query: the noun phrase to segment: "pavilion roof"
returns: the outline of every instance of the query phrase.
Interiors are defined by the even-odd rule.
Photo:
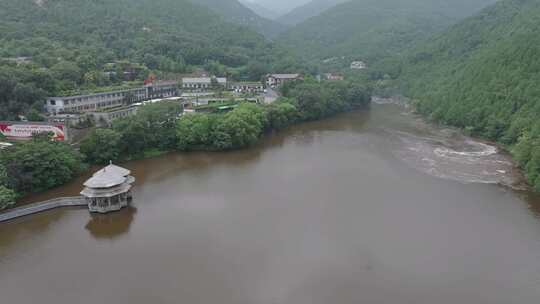
[[[96,175],[105,172],[111,172],[124,177],[130,175],[131,173],[131,171],[122,167],[112,164],[112,161],[111,164],[103,168],[95,173],[93,174]]]
[[[84,183],[84,186],[90,188],[111,188],[122,184],[126,182],[127,178],[124,176],[120,175],[116,172],[112,171],[106,171],[100,170],[94,174],[91,178]]]

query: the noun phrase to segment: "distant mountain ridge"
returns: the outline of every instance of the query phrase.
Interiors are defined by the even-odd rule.
[[[318,15],[330,8],[339,4],[346,2],[351,0],[313,0],[308,3],[294,9],[288,13],[278,18],[277,21],[288,25],[293,25],[301,23],[310,18]]]
[[[240,2],[245,6],[247,7],[260,16],[268,19],[273,20],[277,19],[280,15],[279,13],[258,3],[246,0],[241,0]]]
[[[271,10],[276,12],[281,15],[283,15],[298,7],[303,5],[309,2],[311,0],[255,0],[255,2],[264,7],[271,9]]]
[[[239,1],[235,0],[189,0],[196,4],[204,6],[219,14],[227,20],[237,24],[246,26],[266,36],[274,36],[284,30],[284,26],[271,20],[260,16],[252,10]]]
[[[299,54],[309,59],[321,61],[326,58],[344,57],[345,61],[358,60],[370,61],[395,56],[419,41],[445,29],[451,25],[496,1],[497,0],[456,0],[452,1],[440,0],[352,0],[333,7],[319,15],[308,19],[288,30],[279,37],[279,42],[292,48]]]

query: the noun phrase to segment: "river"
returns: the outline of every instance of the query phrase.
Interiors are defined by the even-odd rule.
[[[158,158],[122,164],[132,170],[137,179],[132,207],[110,215],[92,215],[85,209],[60,209],[0,224],[0,302],[12,304],[115,303],[328,304],[388,303],[441,304],[469,303],[480,304],[540,304],[540,197],[523,189],[520,175],[506,155],[490,145],[467,138],[452,130],[429,125],[395,104],[375,104],[370,111],[348,113],[326,120],[298,125],[280,133],[268,136],[255,148],[225,153],[197,153],[169,154]],[[69,185],[26,198],[30,201],[77,194],[81,189],[82,177]]]

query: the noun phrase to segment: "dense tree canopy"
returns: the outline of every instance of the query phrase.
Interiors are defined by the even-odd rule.
[[[181,151],[204,150],[225,150],[241,148],[255,144],[265,131],[279,130],[297,122],[322,118],[355,108],[367,107],[371,99],[371,93],[370,89],[359,84],[344,82],[326,82],[320,83],[314,80],[308,80],[303,82],[289,84],[282,89],[286,93],[286,97],[280,99],[272,104],[263,106],[252,104],[242,104],[232,111],[225,114],[210,114],[202,113],[183,116],[178,122],[176,127],[177,147]]]
[[[504,144],[512,149],[518,161],[535,187],[540,191],[540,90],[538,86],[540,82],[540,17],[540,3],[535,0],[505,0],[483,11],[478,15],[468,19],[414,49],[404,62],[400,79],[409,95],[415,97],[417,109],[435,120],[460,127],[471,134],[484,137]]]
[[[75,94],[98,90],[102,91],[111,86],[115,87],[140,85],[151,71],[159,77],[189,72],[195,67],[205,66],[210,62],[222,68],[217,72],[222,76],[226,75],[233,78],[259,80],[262,75],[270,71],[288,72],[307,71],[307,67],[302,61],[249,28],[229,22],[206,7],[194,4],[189,0],[105,0],[97,1],[75,0],[51,0],[39,2],[32,0],[0,0],[0,119],[15,119],[19,115],[27,113],[34,104],[41,111],[39,104],[47,95],[52,96]]]
[[[144,157],[146,152],[153,150],[157,150],[164,151],[173,149],[176,145],[176,136],[175,131],[176,119],[180,112],[180,105],[176,103],[157,103],[143,106],[139,108],[137,115],[121,119],[116,120],[113,124],[112,128],[101,129],[97,129],[81,143],[81,150],[87,162],[99,164],[105,164],[110,161],[131,159]]]
[[[0,154],[0,163],[4,166],[7,173],[7,180],[4,185],[20,194],[32,192],[41,191],[64,184],[80,173],[83,168],[82,161],[82,156],[65,143],[51,141],[47,136],[41,136],[28,142],[18,143],[12,147],[4,150]]]
[[[352,60],[362,60],[367,62],[370,67],[377,65],[378,61],[401,54],[406,49],[425,39],[434,33],[442,31],[450,25],[488,5],[493,3],[497,0],[352,0],[338,5],[317,16],[308,19],[280,35],[278,42],[290,47],[298,53],[318,63],[327,58],[331,66],[345,67],[349,65]]]

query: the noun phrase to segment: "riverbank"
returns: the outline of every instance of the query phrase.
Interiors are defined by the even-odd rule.
[[[429,119],[426,114],[419,112],[415,105],[418,104],[403,96],[395,96],[384,98],[375,96],[373,102],[380,105],[389,104],[393,104],[402,107],[411,113],[419,116],[427,124],[429,124],[428,128],[437,128],[446,130],[464,136],[481,145],[485,145],[485,147],[491,147],[496,150],[485,151],[481,153],[497,153],[504,154],[514,160],[513,166],[510,170],[515,177],[511,179],[515,181],[515,183],[506,182],[501,184],[503,185],[519,191],[534,191],[540,194],[540,191],[532,186],[523,169],[517,161],[513,152],[514,147],[492,140],[487,139],[483,137],[476,136],[466,130],[449,124],[445,124],[440,121]],[[503,170],[505,175],[507,173]]]
[[[105,164],[111,161],[118,162],[157,156],[170,151],[226,151],[250,147],[259,142],[264,134],[281,130],[291,125],[325,118],[354,109],[367,107],[371,99],[371,90],[359,84],[344,81],[320,82],[313,80],[307,80],[302,82],[292,83],[283,89],[287,92],[286,97],[268,105],[259,105],[244,103],[226,114],[201,113],[185,115],[178,119],[178,110],[175,104],[154,104],[142,107],[135,116],[116,121],[111,128],[97,129],[81,143],[79,155],[73,151],[64,151],[68,148],[59,143],[40,142],[44,149],[50,146],[63,149],[61,155],[68,156],[75,160],[69,161],[73,168],[71,177],[65,176],[61,181],[50,183],[57,174],[63,174],[61,160],[54,159],[57,155],[50,155],[51,161],[42,160],[34,166],[23,166],[22,162],[15,168],[11,168],[11,161],[27,158],[34,159],[35,149],[23,145],[21,149],[17,147],[2,157],[4,163],[9,165],[10,180],[16,181],[14,189],[20,193],[29,192],[19,190],[34,189],[47,189],[61,185],[73,178],[73,174],[82,164],[78,158],[83,158],[85,162],[93,164]],[[49,163],[61,164],[47,169],[49,180],[41,178],[33,187],[26,186],[26,179],[41,171]],[[18,202],[14,207],[22,205]]]
[[[540,294],[535,280],[538,270],[540,198],[491,184],[467,183],[430,176],[398,156],[419,142],[437,143],[415,117],[392,105],[373,105],[370,110],[347,112],[327,119],[298,124],[266,136],[251,148],[224,152],[171,153],[159,157],[123,163],[136,177],[131,208],[107,215],[92,214],[82,209],[57,209],[0,225],[0,283],[4,298],[12,304],[26,304],[39,297],[41,304],[106,302],[144,304],[151,302],[148,291],[166,303],[272,303],[276,301],[301,304],[360,303],[367,298],[379,303],[513,303],[534,303]],[[70,196],[81,191],[81,182],[73,181],[60,188],[34,197],[36,201],[46,200],[46,196]],[[406,131],[413,142],[402,141],[399,131]],[[449,173],[464,167],[445,167]],[[71,283],[58,285],[60,279]]]

